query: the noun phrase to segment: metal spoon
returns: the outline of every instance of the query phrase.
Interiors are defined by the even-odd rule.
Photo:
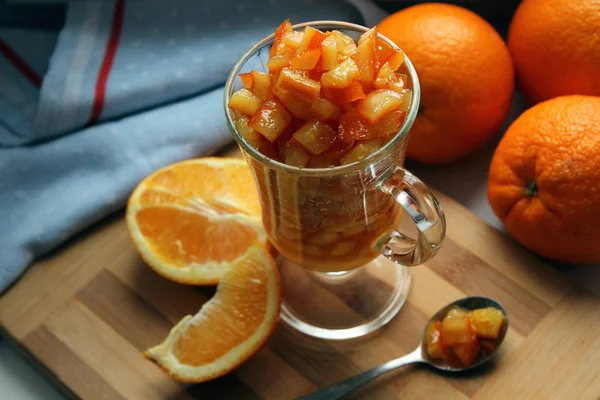
[[[382,375],[403,366],[414,363],[423,363],[428,364],[436,369],[448,372],[460,372],[469,370],[477,367],[486,362],[493,355],[503,342],[508,326],[508,317],[507,312],[503,306],[498,302],[490,298],[484,297],[467,297],[456,301],[446,306],[437,312],[429,321],[442,319],[451,308],[457,306],[469,310],[490,307],[498,308],[504,315],[504,323],[498,339],[496,349],[490,354],[486,355],[480,354],[478,357],[470,366],[462,368],[448,365],[444,360],[432,359],[429,355],[425,347],[426,339],[426,327],[424,330],[419,344],[414,351],[404,356],[390,361],[341,381],[328,386],[310,394],[297,399],[298,400],[333,400],[338,399]]]

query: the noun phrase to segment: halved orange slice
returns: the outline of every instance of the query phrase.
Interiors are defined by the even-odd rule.
[[[278,321],[281,296],[278,270],[268,251],[258,244],[250,248],[245,257],[232,264],[219,282],[216,293],[200,310],[196,315],[183,318],[171,331],[163,343],[146,351],[144,355],[155,362],[173,378],[185,382],[201,382],[213,379],[228,373],[250,357],[263,346],[273,331]]]
[[[128,203],[126,219],[131,238],[138,251],[147,264],[162,276],[178,282],[197,285],[216,284],[233,263],[246,257],[255,243],[265,246],[267,239],[260,217],[260,204],[251,172],[243,158],[203,158],[176,163],[160,169],[143,180],[132,193]]]

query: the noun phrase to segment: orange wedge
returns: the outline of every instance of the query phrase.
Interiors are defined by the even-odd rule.
[[[216,293],[200,310],[195,316],[186,316],[172,329],[164,342],[146,351],[144,355],[155,362],[173,378],[185,382],[202,382],[219,377],[233,370],[262,347],[273,332],[278,320],[281,295],[278,271],[274,262],[266,249],[259,245],[250,247],[246,256],[232,264],[219,282]]]
[[[132,241],[145,262],[162,276],[181,283],[201,285],[216,284],[232,264],[247,257],[254,245],[266,245],[267,238],[260,218],[260,204],[251,172],[244,159],[232,158],[203,158],[173,164],[156,171],[141,182],[130,196],[126,214],[126,220]]]

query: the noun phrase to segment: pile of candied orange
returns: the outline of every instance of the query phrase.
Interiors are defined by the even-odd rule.
[[[411,91],[407,86],[407,75],[397,72],[404,62],[404,54],[394,49],[378,36],[376,27],[362,34],[357,43],[349,36],[339,31],[322,32],[309,26],[302,32],[294,30],[287,20],[277,28],[267,64],[268,73],[255,71],[239,74],[244,87],[231,95],[229,105],[237,131],[252,146],[268,157],[296,167],[320,168],[352,163],[361,160],[381,147],[400,130],[411,102]]]
[[[490,354],[497,348],[497,341],[500,337],[504,324],[504,315],[500,310],[490,307],[470,311],[456,307],[448,311],[443,319],[430,322],[426,330],[427,342],[427,349],[430,356],[435,359],[443,359],[450,365],[461,367],[468,367],[474,362],[482,351]]]

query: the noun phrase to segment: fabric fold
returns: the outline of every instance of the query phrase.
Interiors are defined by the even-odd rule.
[[[48,71],[43,82],[31,142],[71,132],[86,126],[199,94],[224,82],[231,67],[251,45],[271,32],[285,17],[297,22],[321,19],[333,19],[362,23],[361,12],[343,0],[329,0],[316,3],[310,0],[292,1],[276,0],[253,2],[247,0],[234,2],[201,2],[185,0],[164,1],[160,0],[131,1],[118,0],[97,2],[85,1],[71,3]]]

